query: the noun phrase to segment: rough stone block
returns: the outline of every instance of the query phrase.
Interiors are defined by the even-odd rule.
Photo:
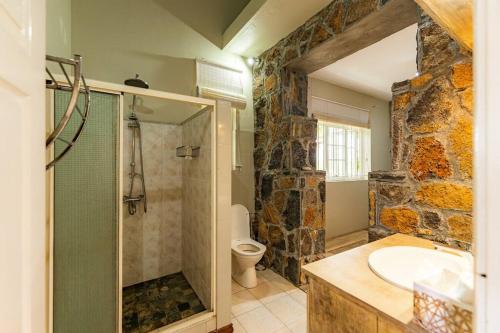
[[[411,80],[411,87],[414,89],[420,89],[424,87],[432,80],[433,76],[431,73],[426,73],[421,75],[420,75],[415,78]]]
[[[300,229],[300,240],[301,238],[300,247],[300,252],[301,256],[308,256],[312,254],[313,244],[313,243],[309,230],[305,229]]]
[[[381,225],[374,225],[376,226],[369,227],[368,232],[369,238],[369,242],[373,242],[384,238],[394,234],[395,232]]]
[[[272,175],[264,175],[262,178],[261,190],[261,194],[260,196],[262,200],[266,200],[270,198],[273,190],[273,186],[274,176]]]
[[[271,245],[275,248],[281,250],[286,250],[285,239],[283,232],[279,226],[271,225],[269,225],[268,234],[269,232],[269,240]]]
[[[468,62],[463,63],[457,63],[453,65],[452,70],[452,75],[451,79],[452,83],[456,88],[461,89],[470,88],[473,84],[473,74],[472,63]]]
[[[423,219],[423,223],[427,228],[434,229],[440,229],[442,222],[441,218],[438,213],[429,211],[425,211],[422,213]]]
[[[346,13],[345,7],[346,7],[344,2],[342,1],[337,1],[332,3],[331,10],[326,20],[327,23],[330,29],[336,34],[337,34],[343,31]]]
[[[277,169],[281,169],[283,164],[283,155],[284,153],[282,144],[278,144],[278,145],[274,147],[271,153],[271,155],[268,167],[269,170]]]
[[[300,141],[296,140],[292,142],[292,167],[300,170],[307,165],[306,160],[307,155],[307,151],[302,145]]]
[[[406,109],[410,104],[412,93],[408,92],[407,92],[393,96],[393,108],[395,111],[402,110]]]
[[[408,197],[410,193],[411,187],[408,185],[393,183],[388,183],[380,182],[377,187],[379,195],[390,205],[395,205],[402,204],[408,201]]]
[[[276,74],[272,74],[265,79],[264,84],[265,91],[268,92],[275,90],[277,86],[278,82],[278,77]]]
[[[376,193],[374,190],[370,190],[369,193],[369,222],[370,226],[371,226],[375,225],[376,221],[375,222],[376,212]]]
[[[296,231],[291,231],[287,236],[287,253],[291,254],[295,254],[298,255],[298,250],[297,245],[301,243],[299,242],[298,241],[297,236],[298,232]]]
[[[380,0],[352,0],[350,3],[346,20],[346,26],[366,16],[377,9]]]
[[[380,215],[380,220],[381,224],[395,231],[403,233],[414,233],[419,223],[419,217],[418,213],[414,210],[410,208],[404,207],[399,207],[395,208],[382,208]]]
[[[468,179],[472,179],[473,169],[473,131],[472,116],[466,115],[459,118],[453,126],[448,139],[450,143],[450,147],[452,152],[456,157],[458,161],[460,170],[464,178]]]
[[[287,197],[287,192],[285,191],[275,191],[273,194],[273,202],[274,206],[280,214],[284,210]]]
[[[297,181],[297,177],[293,176],[283,176],[278,178],[278,188],[283,189],[290,189],[298,187]]]
[[[324,180],[324,175],[322,178],[323,180],[319,182],[318,187],[319,192],[320,194],[320,198],[322,203],[325,203],[326,199],[326,182]]]
[[[311,232],[311,236],[313,241],[314,249],[314,254],[319,255],[323,254],[325,251],[325,236],[326,234],[325,229],[318,229],[316,230],[312,230]]]
[[[290,280],[290,281],[296,285],[300,284],[300,265],[301,267],[300,261],[299,261],[295,258],[291,256],[287,258],[286,262],[286,266],[284,269],[284,276]]]
[[[449,218],[448,221],[450,236],[451,237],[464,242],[471,243],[473,238],[472,233],[473,228],[472,225],[472,217],[467,215],[454,215]]]
[[[270,203],[264,203],[263,206],[263,217],[266,223],[273,224],[280,224],[281,220],[281,215],[279,211],[275,208],[272,202],[268,202]]]
[[[445,30],[431,20],[419,25],[419,28],[417,36],[418,48],[417,66],[420,73],[424,73],[429,72],[441,66],[451,62],[458,53],[458,46],[445,31]]]
[[[416,104],[409,112],[407,120],[408,127],[415,133],[427,133],[436,131],[447,125],[450,119],[450,117],[455,107],[452,90],[448,81],[444,78],[440,78],[433,82],[433,84],[421,95]]]
[[[301,224],[301,215],[300,191],[290,191],[287,202],[287,206],[284,213],[285,217],[285,226],[288,231],[292,230],[299,227]]]
[[[332,36],[332,34],[325,29],[322,25],[317,25],[314,31],[311,41],[309,45],[309,49],[311,49],[322,43]]]
[[[473,201],[472,188],[466,185],[443,182],[445,183],[430,183],[424,184],[420,187],[415,196],[417,203],[430,206],[431,207],[443,209],[449,209],[465,211],[471,211]]]
[[[258,233],[257,237],[259,240],[259,241],[265,245],[269,243],[269,236],[267,224],[263,221],[259,219],[258,224]]]
[[[444,146],[434,137],[425,137],[423,138],[418,138],[415,143],[415,146],[410,163],[410,170],[414,178],[418,180],[423,180],[429,178],[437,178],[444,179],[451,176],[451,167],[445,152]]]

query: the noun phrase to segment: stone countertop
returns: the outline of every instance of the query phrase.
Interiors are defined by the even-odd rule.
[[[433,248],[432,242],[427,240],[401,234],[396,234],[385,238],[304,266],[303,270],[306,275],[323,281],[340,291],[371,307],[377,312],[389,317],[406,325],[412,326],[413,312],[413,293],[404,289],[396,287],[377,276],[368,266],[368,257],[372,252],[381,248],[392,246],[413,246],[427,248]]]

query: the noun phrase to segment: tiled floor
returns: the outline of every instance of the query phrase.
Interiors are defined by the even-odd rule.
[[[123,289],[123,333],[136,333],[149,332],[157,328],[165,326],[174,322],[204,311],[205,309],[200,300],[182,273],[178,273],[137,284]]]
[[[234,333],[307,333],[307,327],[306,306],[307,298],[306,293],[292,284],[282,277],[270,270],[266,270],[261,272],[257,272],[258,280],[258,287],[251,289],[246,289],[242,287],[234,281],[232,281],[232,312]]]

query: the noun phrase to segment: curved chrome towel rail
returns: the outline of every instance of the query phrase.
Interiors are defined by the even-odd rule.
[[[47,55],[45,60],[57,63],[61,69],[68,83],[59,83],[47,67],[46,71],[50,78],[46,84],[46,88],[50,89],[68,91],[72,92],[66,111],[57,125],[52,132],[48,136],[46,140],[46,148],[58,140],[68,145],[52,160],[46,166],[46,170],[50,169],[70,151],[77,141],[82,133],[88,118],[90,106],[90,90],[86,83],[81,69],[82,59],[81,55],[75,55],[74,59],[68,59]],[[60,137],[76,109],[81,118],[81,122],[77,130],[70,141],[66,140]],[[77,104],[80,93],[85,96],[84,112],[81,111]],[[68,65],[74,67],[74,77],[72,82],[69,76],[64,65]]]

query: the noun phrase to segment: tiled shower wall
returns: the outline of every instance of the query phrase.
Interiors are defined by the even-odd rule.
[[[175,149],[182,144],[182,130],[181,126],[141,122],[141,127],[143,142],[144,171],[148,203],[148,212],[144,214],[143,205],[139,206],[135,215],[129,215],[126,204],[123,207],[123,285],[127,286],[181,271],[182,253],[182,167],[183,161],[175,156]],[[132,130],[128,128],[125,121],[124,130],[123,163],[123,181],[124,193],[128,194],[130,183],[129,179]],[[140,173],[139,155],[136,149],[136,168]],[[135,192],[141,187],[137,178],[135,185]]]
[[[182,139],[184,145],[199,146],[201,151],[199,157],[183,161],[182,169],[183,173],[182,196],[183,201],[182,212],[182,270],[187,279],[205,306],[210,308],[211,288],[211,236],[212,232],[211,221],[211,111],[205,111],[182,126]]]

